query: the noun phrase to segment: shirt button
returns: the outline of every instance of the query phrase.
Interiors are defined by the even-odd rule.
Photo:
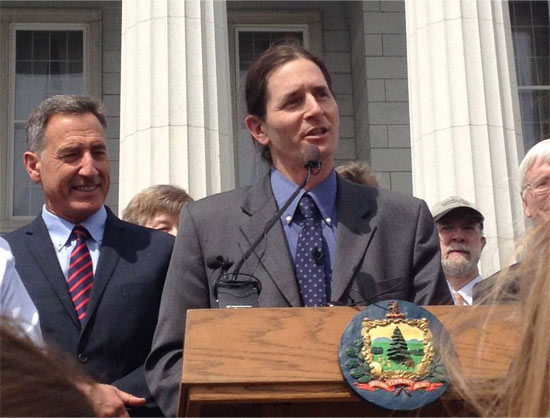
[[[77,357],[78,357],[78,360],[82,363],[87,363],[89,360],[88,356],[84,353],[79,353]]]

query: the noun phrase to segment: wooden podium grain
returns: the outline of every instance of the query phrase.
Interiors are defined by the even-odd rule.
[[[183,367],[179,411],[180,416],[429,416],[468,414],[451,386],[440,400],[429,406],[409,413],[385,410],[361,401],[352,393],[343,380],[338,363],[338,351],[340,338],[346,325],[358,313],[358,308],[348,307],[325,308],[266,308],[231,310],[227,309],[190,310],[187,315]],[[510,305],[497,307],[500,314],[483,333],[479,330],[489,307],[430,306],[426,308],[440,320],[451,335],[464,375],[481,379],[504,378],[516,347],[519,331],[516,320],[519,307]],[[485,351],[478,356],[477,345],[480,339],[484,340]]]

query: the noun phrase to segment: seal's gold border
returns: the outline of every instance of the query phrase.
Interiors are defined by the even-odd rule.
[[[416,319],[406,319],[402,318],[390,319],[381,319],[371,320],[365,317],[362,322],[361,336],[363,341],[362,353],[366,362],[369,366],[372,377],[387,379],[390,378],[402,378],[417,379],[425,375],[427,368],[432,362],[434,358],[434,349],[432,343],[432,335],[429,329],[429,323],[426,318]],[[380,326],[398,325],[401,324],[406,324],[420,329],[423,333],[424,355],[421,361],[417,366],[415,371],[380,371],[375,365],[374,358],[371,349],[371,341],[369,331],[374,328]]]

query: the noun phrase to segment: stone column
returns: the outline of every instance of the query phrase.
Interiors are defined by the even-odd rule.
[[[122,7],[120,158],[120,185],[119,204],[122,211],[134,194],[148,186],[161,183],[170,183],[184,187],[195,200],[207,195],[234,188],[234,163],[232,137],[227,22],[225,1],[213,0],[123,0]]]
[[[459,195],[477,204],[485,216],[485,234],[488,242],[482,256],[481,269],[484,276],[489,275],[508,263],[514,250],[514,240],[523,232],[524,222],[519,191],[518,156],[522,154],[522,146],[513,51],[507,2],[477,0],[406,0],[406,21],[412,160],[413,186],[414,194],[426,200],[430,205],[450,195]]]

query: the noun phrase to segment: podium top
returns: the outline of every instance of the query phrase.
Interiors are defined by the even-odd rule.
[[[338,361],[338,349],[341,336],[347,324],[357,313],[359,308],[349,307],[330,307],[326,308],[262,308],[229,310],[210,309],[190,310],[187,315],[182,380],[182,385],[235,384],[319,383],[330,384],[343,382]],[[469,378],[501,378],[505,376],[514,353],[520,330],[518,323],[519,307],[515,305],[492,307],[498,311],[497,319],[482,327],[490,307],[434,306],[424,307],[440,320],[451,336],[465,376]],[[476,348],[482,338],[485,350],[480,354]]]

